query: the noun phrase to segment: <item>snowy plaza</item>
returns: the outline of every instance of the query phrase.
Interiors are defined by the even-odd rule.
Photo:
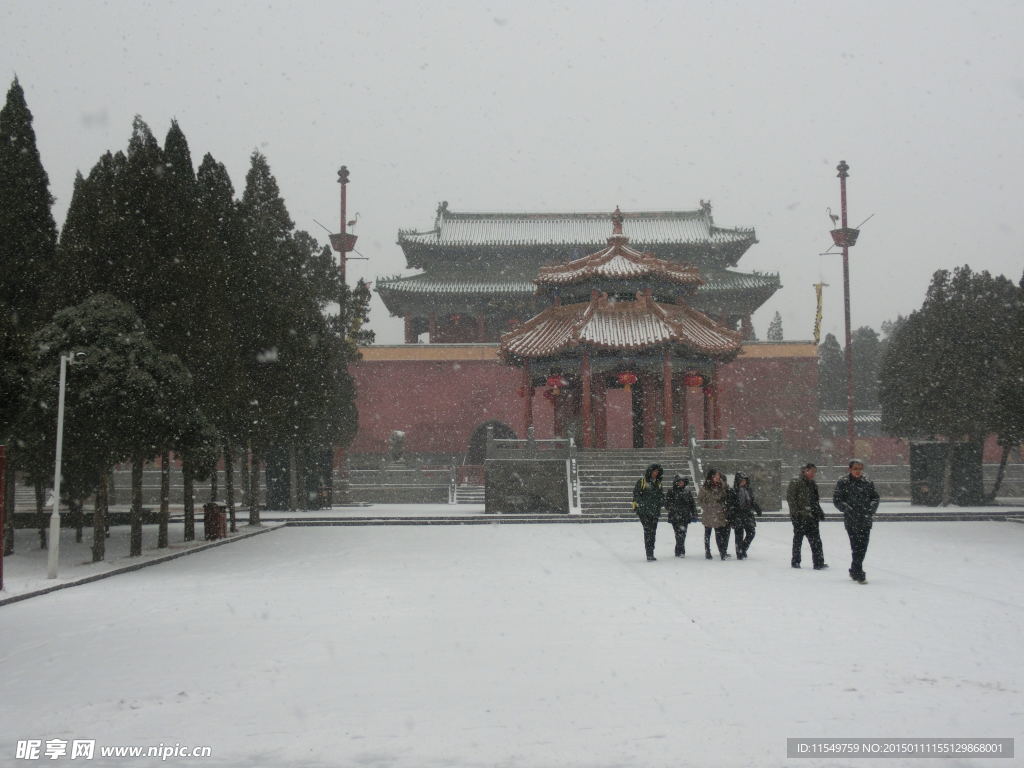
[[[671,529],[660,525],[656,563],[645,562],[638,523],[601,524],[289,527],[128,573],[0,607],[0,632],[5,639],[0,671],[7,691],[0,764],[31,764],[13,759],[17,739],[94,739],[98,745],[209,745],[213,756],[176,763],[219,766],[833,766],[862,764],[860,760],[786,759],[786,738],[1020,737],[1024,718],[1024,667],[1018,649],[1024,629],[1024,526],[1014,522],[878,522],[866,565],[870,583],[860,586],[847,577],[849,549],[841,524],[822,525],[828,571],[789,568],[790,524],[761,523],[747,561],[704,560],[701,525],[691,528],[686,559],[673,558]],[[979,758],[929,761],[929,765],[1011,764]],[[142,765],[145,759],[97,758],[87,764]],[[871,765],[912,764],[884,759]]]

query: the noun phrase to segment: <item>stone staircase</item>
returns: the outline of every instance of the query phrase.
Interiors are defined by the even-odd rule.
[[[462,484],[455,487],[455,500],[457,504],[485,504],[485,486],[479,485]]]
[[[632,491],[634,485],[651,463],[660,463],[664,469],[666,491],[675,473],[690,475],[690,449],[683,447],[618,450],[613,449],[580,451],[577,455],[577,462],[582,514],[599,515],[631,513]]]

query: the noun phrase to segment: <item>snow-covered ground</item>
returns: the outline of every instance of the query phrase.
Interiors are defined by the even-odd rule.
[[[224,766],[776,766],[786,765],[786,737],[1020,737],[1024,728],[1024,595],[1024,525],[1012,523],[886,523],[877,525],[866,565],[870,584],[859,586],[846,577],[848,549],[840,523],[822,526],[829,571],[789,569],[789,525],[761,524],[748,561],[704,561],[700,535],[692,535],[687,559],[672,558],[670,528],[660,526],[657,563],[644,562],[639,524],[286,528],[142,570],[0,607],[0,674],[5,692],[0,764],[32,764],[14,759],[17,739],[95,739],[98,745],[210,745],[213,757],[166,763]],[[862,765],[862,761],[803,759],[796,766]],[[928,760],[927,765],[1010,765],[980,760]],[[113,759],[108,765],[147,765],[146,759]],[[917,764],[883,760],[871,765]]]

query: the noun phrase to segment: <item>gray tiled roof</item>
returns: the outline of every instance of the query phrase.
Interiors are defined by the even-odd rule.
[[[478,280],[462,278],[448,278],[436,277],[426,274],[380,278],[374,283],[378,292],[393,292],[424,295],[485,294],[534,295],[537,286],[530,280]],[[753,274],[723,271],[704,276],[705,284],[698,289],[700,293],[724,291],[778,288],[780,283],[778,276],[773,274]]]
[[[399,242],[446,246],[517,245],[590,246],[598,247],[605,244],[611,229],[609,213],[459,213],[448,211],[444,203],[439,210],[434,229],[427,231],[399,230]],[[756,236],[753,228],[723,228],[715,226],[708,207],[694,211],[625,212],[623,229],[633,246],[641,249],[658,244],[676,244],[699,243],[706,244],[755,243]]]

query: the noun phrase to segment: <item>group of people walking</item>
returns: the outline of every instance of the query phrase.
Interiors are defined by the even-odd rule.
[[[675,533],[675,557],[685,557],[685,545],[688,526],[692,522],[702,522],[705,530],[704,541],[706,559],[713,559],[710,538],[714,535],[720,557],[724,560],[732,557],[727,553],[730,531],[735,531],[736,555],[738,559],[745,559],[756,528],[755,515],[761,515],[761,508],[754,496],[749,477],[743,473],[737,473],[730,489],[724,475],[716,469],[710,468],[695,500],[689,488],[690,478],[680,474],[675,475],[670,489],[664,493],[662,487],[663,468],[658,464],[651,464],[633,488],[633,506],[643,526],[647,559],[653,562],[656,531],[662,506],[667,510],[667,518]],[[697,503],[704,514],[698,515]]]
[[[732,557],[727,551],[731,530],[734,534],[736,558],[745,559],[756,530],[756,517],[762,514],[747,474],[738,471],[730,488],[724,475],[716,469],[710,467],[695,499],[689,488],[690,478],[677,473],[667,493],[662,487],[663,467],[652,463],[633,487],[633,507],[643,527],[647,561],[654,561],[655,536],[662,506],[668,511],[667,517],[675,536],[675,557],[684,557],[687,528],[692,521],[704,524],[705,559],[712,559],[711,538],[713,534],[721,560]],[[863,568],[874,516],[879,504],[879,497],[872,482],[863,474],[864,463],[854,458],[849,464],[849,474],[837,481],[833,496],[833,505],[843,513],[844,525],[850,540],[852,557],[849,575],[855,582],[866,583],[866,574]],[[816,481],[817,467],[812,463],[803,465],[799,476],[791,480],[786,493],[793,530],[791,567],[801,568],[803,542],[805,537],[809,545],[814,570],[824,570],[830,566],[825,562],[819,524],[825,518]]]

